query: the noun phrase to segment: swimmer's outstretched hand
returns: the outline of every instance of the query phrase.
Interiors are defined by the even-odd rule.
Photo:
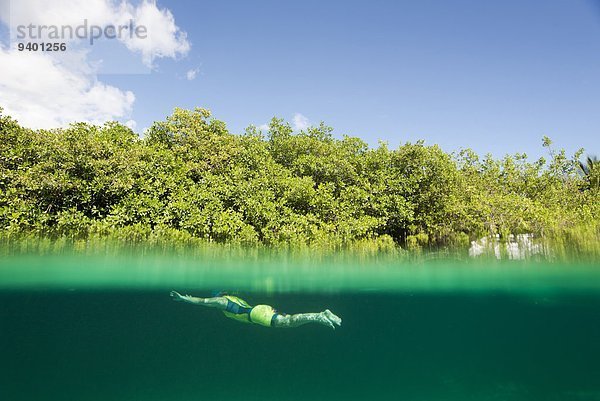
[[[183,296],[177,292],[175,291],[171,291],[170,294],[171,298],[175,301],[185,301],[188,296]]]

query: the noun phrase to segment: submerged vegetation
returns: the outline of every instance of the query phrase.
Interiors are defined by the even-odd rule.
[[[35,130],[24,128],[8,116],[0,115],[0,234],[5,241],[22,241],[27,238],[66,239],[73,242],[107,240],[127,243],[182,244],[194,246],[204,242],[291,248],[316,247],[321,249],[362,248],[375,252],[400,247],[416,250],[431,247],[465,248],[476,238],[491,235],[507,238],[512,234],[529,233],[598,257],[600,237],[600,206],[598,201],[600,168],[594,159],[580,164],[581,151],[570,158],[562,151],[551,150],[551,141],[544,137],[544,145],[550,149],[550,158],[531,161],[522,153],[498,160],[489,155],[481,158],[468,148],[452,155],[422,142],[408,143],[391,150],[384,143],[373,149],[356,137],[333,138],[331,128],[322,124],[297,133],[284,120],[272,119],[267,135],[251,125],[242,136],[229,133],[224,123],[210,117],[208,110],[177,110],[164,121],[156,122],[141,139],[126,126],[113,122],[100,126],[78,123],[65,129]]]

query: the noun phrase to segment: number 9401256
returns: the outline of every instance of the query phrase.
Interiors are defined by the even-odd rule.
[[[56,52],[61,51],[66,51],[67,48],[66,43],[54,42],[40,42],[42,43],[33,42],[21,43],[18,43],[17,48],[20,51],[43,51],[47,52],[54,51]]]

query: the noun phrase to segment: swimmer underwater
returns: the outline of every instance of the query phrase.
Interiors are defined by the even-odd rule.
[[[216,308],[223,311],[226,316],[235,320],[246,323],[253,323],[268,327],[287,328],[296,327],[310,323],[318,323],[335,329],[335,326],[341,326],[342,319],[327,309],[325,311],[317,313],[302,313],[290,315],[283,313],[279,313],[272,307],[268,305],[257,305],[253,307],[241,298],[230,295],[224,295],[208,298],[200,298],[187,295],[182,295],[175,291],[171,291],[170,295],[174,301],[183,302],[197,305]]]

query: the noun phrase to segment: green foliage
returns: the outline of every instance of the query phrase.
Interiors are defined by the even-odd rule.
[[[600,189],[600,161],[594,156],[587,156],[585,165],[581,160],[578,164],[580,171],[586,182],[585,186],[589,189],[591,188],[596,189]]]
[[[324,123],[297,133],[284,120],[272,119],[266,137],[253,126],[242,135],[231,134],[223,122],[213,119],[206,109],[177,110],[164,121],[156,122],[142,140],[127,127],[113,121],[100,127],[81,123],[60,130],[31,130],[21,127],[15,120],[0,114],[0,233],[5,237],[29,235],[82,241],[105,238],[132,243],[163,241],[188,244],[217,242],[242,245],[321,249],[359,248],[369,252],[389,251],[400,246],[415,250],[444,245],[464,248],[474,238],[484,235],[530,233],[545,237],[569,236],[580,243],[583,251],[591,249],[588,242],[598,242],[600,209],[597,203],[600,171],[597,160],[589,157],[586,164],[578,162],[581,151],[570,158],[562,151],[553,151],[551,139],[544,137],[543,146],[549,149],[551,159],[531,161],[523,153],[497,160],[488,155],[481,158],[468,148],[452,156],[435,146],[426,146],[423,142],[406,143],[391,151],[384,143],[373,149],[357,138],[336,139]],[[591,227],[587,232],[593,238],[585,240],[574,235],[584,226]]]

